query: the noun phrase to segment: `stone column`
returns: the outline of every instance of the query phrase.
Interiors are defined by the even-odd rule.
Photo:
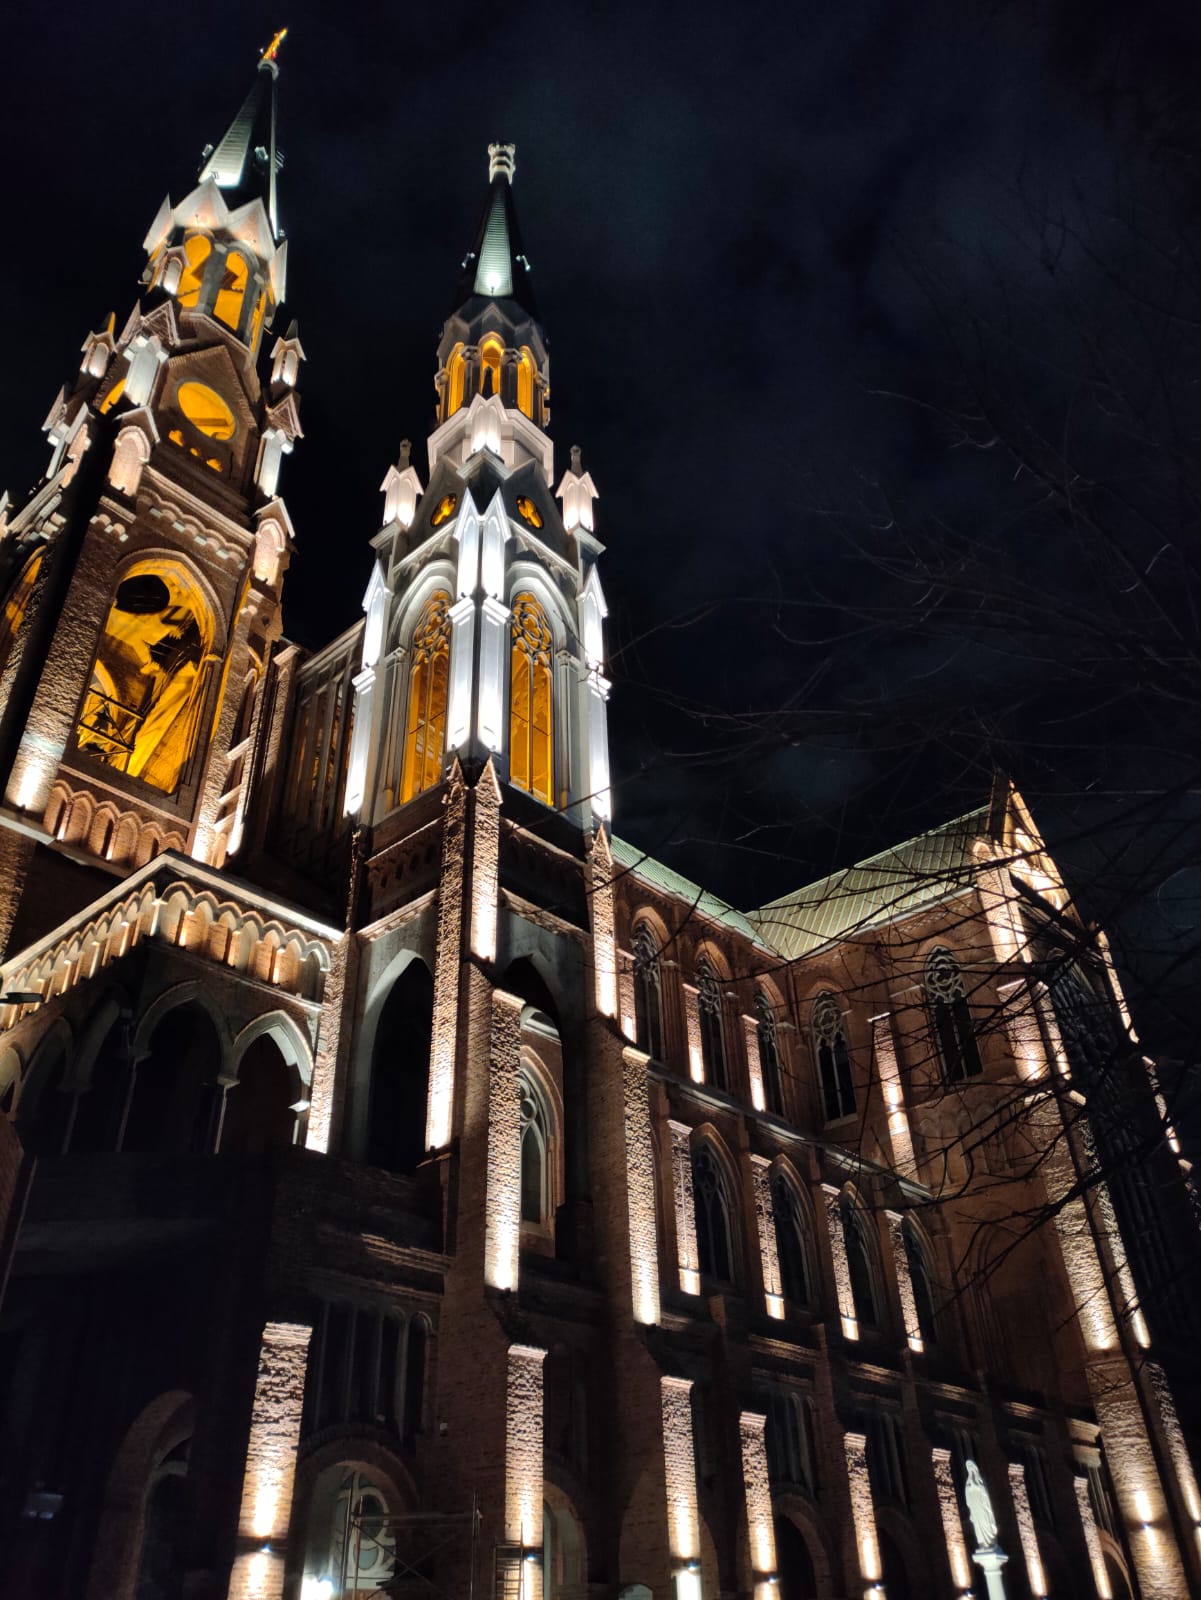
[[[311,1328],[303,1324],[268,1322],[263,1330],[239,1516],[237,1549],[227,1593],[230,1600],[279,1600],[283,1592],[286,1541],[291,1518],[294,1477]]]
[[[672,1171],[678,1267],[681,1290],[696,1295],[701,1288],[696,1237],[690,1139],[691,1131],[688,1125],[671,1120],[668,1124],[671,1139]]]

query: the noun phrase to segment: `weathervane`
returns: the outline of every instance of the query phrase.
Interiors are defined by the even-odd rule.
[[[261,62],[276,62],[279,49],[288,33],[289,29],[285,27],[276,31],[271,41],[260,57]]]

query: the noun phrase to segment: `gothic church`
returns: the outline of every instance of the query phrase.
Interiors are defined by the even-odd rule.
[[[402,446],[363,565],[363,618],[314,655],[287,641],[281,598],[295,530],[280,487],[301,432],[297,325],[276,326],[288,270],[277,204],[275,48],[193,186],[153,219],[140,298],[91,336],[46,422],[51,462],[25,504],[0,503],[0,1584],[5,1600],[470,1600],[965,1600],[1174,1600],[1201,1595],[1201,1500],[1192,1459],[1198,1224],[1191,1191],[1098,930],[1081,921],[1018,793],[1001,782],[971,814],[759,908],[737,911],[612,832],[598,495],[578,451],[556,464],[549,434],[549,359],[514,209],[514,150],[492,145],[481,218],[436,355],[436,419],[420,466]]]

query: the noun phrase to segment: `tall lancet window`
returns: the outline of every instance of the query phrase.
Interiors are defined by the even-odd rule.
[[[700,1028],[702,1058],[705,1081],[722,1090],[728,1089],[724,1033],[724,1009],[722,992],[717,974],[707,959],[702,958],[696,968],[696,986]]]
[[[951,1083],[981,1074],[982,1065],[962,972],[953,955],[946,948],[938,947],[930,953],[925,966],[925,989],[936,1046],[944,1081]]]
[[[430,597],[422,610],[412,636],[408,703],[402,777],[402,802],[407,802],[441,780],[445,744],[450,648],[449,593],[440,589]]]
[[[225,257],[214,305],[214,316],[234,330],[238,329],[249,277],[249,266],[246,258],[236,251],[230,250]]]
[[[660,950],[654,931],[648,922],[642,921],[636,925],[632,939],[635,993],[635,1029],[637,1046],[651,1057],[661,1061],[663,1057],[661,983]]]
[[[852,1073],[845,1031],[845,1020],[839,1002],[833,994],[826,990],[814,1001],[812,1013],[812,1030],[821,1086],[824,1112],[827,1120],[835,1120],[853,1113],[856,1109]]]
[[[510,778],[514,784],[550,806],[553,802],[552,693],[552,635],[544,610],[532,593],[522,593],[515,597],[512,610],[511,694],[510,713]]]

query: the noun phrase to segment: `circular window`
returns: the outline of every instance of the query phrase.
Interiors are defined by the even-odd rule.
[[[524,520],[534,528],[541,528],[543,524],[543,519],[535,503],[527,497],[519,496],[516,503],[518,511]]]
[[[235,419],[228,405],[219,394],[205,385],[194,382],[186,382],[179,385],[177,392],[177,402],[180,410],[188,421],[206,436],[218,440],[228,440],[233,436],[235,429]]]
[[[438,526],[445,522],[455,511],[457,504],[457,496],[453,494],[446,494],[439,503],[432,514],[431,521],[432,526]]]

